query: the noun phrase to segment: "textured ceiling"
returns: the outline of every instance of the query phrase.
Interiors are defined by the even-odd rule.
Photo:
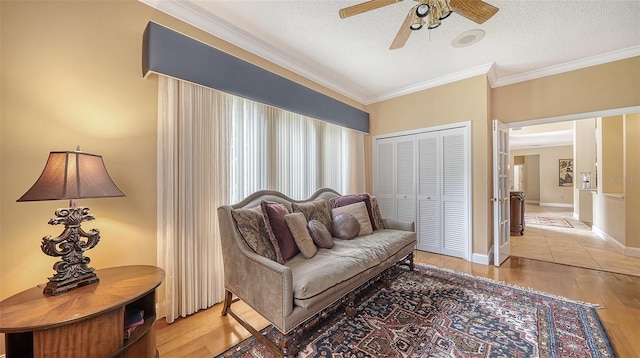
[[[481,26],[456,14],[444,20],[438,29],[413,32],[404,48],[392,51],[388,49],[406,15],[415,2],[408,0],[345,19],[338,18],[339,9],[364,1],[256,1],[140,0],[360,102],[366,104],[488,72],[493,87],[606,62],[640,55],[640,0],[486,0],[501,10]],[[485,33],[484,39],[468,47],[455,48],[450,44],[457,35],[472,29],[482,29]]]

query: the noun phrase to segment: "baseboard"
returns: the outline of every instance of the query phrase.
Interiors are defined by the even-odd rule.
[[[640,258],[640,248],[630,247],[626,247],[624,252],[625,256]]]
[[[472,258],[472,262],[475,263],[486,265],[487,265],[491,264],[489,255],[480,254],[476,253],[473,253]]]
[[[574,205],[573,204],[561,203],[554,203],[540,202],[539,205],[541,206],[556,207],[569,208],[573,209]]]
[[[574,212],[572,216],[573,216],[573,218],[579,221],[580,221],[579,215],[575,212]]]
[[[538,200],[529,200],[525,199],[525,204],[532,204],[539,205],[540,203],[540,201]]]
[[[614,248],[620,253],[624,255],[626,255],[626,253],[627,247],[608,234],[603,230],[597,226],[593,225],[592,228],[592,232],[593,232],[604,240],[613,245]]]

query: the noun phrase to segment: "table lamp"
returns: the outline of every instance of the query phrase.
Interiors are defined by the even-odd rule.
[[[56,272],[49,280],[44,290],[45,294],[56,296],[76,287],[97,283],[99,279],[92,268],[88,266],[91,258],[84,256],[84,252],[96,246],[100,239],[100,233],[98,229],[92,229],[86,233],[81,227],[81,222],[94,220],[87,207],[79,207],[76,200],[86,198],[121,197],[125,196],[114,183],[108,174],[101,156],[81,152],[79,146],[76,151],[70,151],[50,152],[49,157],[41,175],[32,187],[21,197],[16,201],[70,200],[70,208],[60,208],[55,211],[56,217],[49,220],[50,225],[65,224],[64,230],[58,237],[53,238],[49,235],[42,238],[41,249],[45,254],[55,257],[61,257],[61,261],[56,262],[53,267]]]

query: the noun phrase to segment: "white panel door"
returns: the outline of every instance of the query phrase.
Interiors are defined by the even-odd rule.
[[[395,198],[395,177],[394,173],[395,161],[395,138],[386,138],[376,140],[375,177],[374,186],[374,192],[378,202],[382,217],[396,219]]]
[[[416,222],[416,179],[415,166],[416,150],[415,135],[408,135],[396,138],[395,149],[395,161],[396,165],[395,170],[396,196],[395,208],[396,210],[396,219],[403,221]]]
[[[465,128],[455,128],[441,131],[442,154],[441,205],[442,229],[442,253],[449,255],[468,259],[469,235],[469,228],[470,222],[468,216],[468,192],[470,184],[467,173],[467,169],[469,165],[467,132]]]
[[[418,174],[417,191],[417,230],[418,240],[417,247],[421,250],[437,253],[441,253],[442,249],[441,240],[440,202],[441,164],[440,136],[438,132],[430,132],[417,135]]]
[[[494,245],[494,265],[499,266],[510,256],[510,209],[509,176],[509,137],[508,128],[502,123],[497,120],[493,120],[493,181],[494,185],[492,198],[494,213],[493,219],[494,233],[493,237]]]

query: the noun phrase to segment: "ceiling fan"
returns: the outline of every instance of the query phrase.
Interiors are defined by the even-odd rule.
[[[401,26],[389,49],[391,50],[403,47],[408,39],[412,31],[420,30],[426,24],[428,29],[432,29],[438,27],[443,19],[447,18],[453,12],[479,24],[483,23],[493,16],[500,9],[481,0],[413,0],[418,3],[409,12]],[[341,9],[339,14],[342,19],[376,9],[399,2],[404,0],[371,0],[362,3]]]

